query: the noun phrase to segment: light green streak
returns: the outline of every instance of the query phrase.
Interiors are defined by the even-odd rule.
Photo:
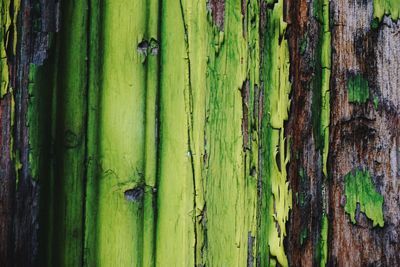
[[[320,56],[322,72],[321,81],[321,111],[320,132],[322,135],[323,144],[322,161],[323,176],[322,189],[323,211],[319,244],[320,264],[321,267],[326,266],[328,258],[328,220],[326,204],[329,201],[326,192],[328,186],[327,181],[328,177],[327,168],[327,163],[329,151],[329,136],[330,114],[330,89],[331,67],[331,43],[330,20],[329,21],[330,14],[329,10],[330,4],[330,0],[321,0],[320,3],[321,4],[319,12],[322,12],[322,17],[318,19],[322,24],[322,39],[320,45],[320,49],[321,53]]]
[[[324,142],[323,147],[323,173],[326,178],[327,176],[327,162],[329,150],[329,135],[330,113],[330,87],[331,65],[331,35],[329,27],[329,0],[323,0],[322,12],[323,18],[322,28],[323,32],[322,38],[321,51],[322,82],[321,93],[322,97],[321,120],[321,133],[323,133],[323,138]]]

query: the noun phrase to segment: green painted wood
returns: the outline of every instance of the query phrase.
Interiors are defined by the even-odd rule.
[[[288,261],[283,242],[286,235],[286,224],[292,204],[292,192],[287,181],[287,165],[290,159],[290,140],[285,139],[285,122],[288,118],[289,108],[290,107],[289,96],[291,89],[291,84],[289,80],[289,69],[290,65],[289,58],[288,42],[285,38],[285,34],[287,25],[283,19],[283,1],[278,1],[272,8],[267,10],[267,26],[266,30],[264,63],[265,76],[261,78],[265,81],[265,111],[263,120],[262,137],[262,155],[264,167],[262,177],[264,183],[262,196],[263,202],[263,206],[268,210],[262,219],[262,233],[267,235],[265,248],[269,250],[261,260],[261,264],[265,266],[276,266],[278,262],[281,266],[288,266]]]
[[[86,126],[87,84],[87,20],[87,1],[68,1],[61,4],[62,11],[61,20],[65,23],[61,24],[60,33],[56,38],[57,51],[64,51],[57,55],[57,76],[54,99],[55,124],[54,159],[55,168],[53,175],[54,205],[52,256],[51,264],[61,266],[78,266],[82,263],[83,251],[82,243],[83,237],[83,218],[85,169]]]
[[[335,233],[340,214],[349,213],[348,222],[355,232],[356,204],[373,222],[374,226],[387,227],[384,192],[367,173],[346,174],[341,193],[347,197],[346,206],[334,206],[338,195],[331,179],[336,169],[331,170],[330,159],[333,126],[331,120],[339,116],[331,106],[332,88],[336,88],[332,75],[336,70],[331,62],[334,51],[333,24],[340,16],[332,11],[335,0],[294,1],[220,0],[199,1],[181,0],[110,0],[60,1],[57,26],[46,34],[44,59],[32,56],[40,52],[40,45],[32,45],[31,57],[23,63],[29,73],[26,88],[12,88],[14,59],[27,46],[13,28],[42,25],[33,31],[32,37],[44,32],[45,3],[22,4],[23,13],[19,13],[19,0],[0,0],[1,97],[0,117],[8,119],[6,140],[10,155],[5,161],[11,187],[18,189],[20,174],[25,167],[20,151],[14,148],[14,134],[21,123],[15,116],[19,90],[28,90],[27,128],[29,149],[28,172],[32,179],[40,184],[39,261],[40,266],[288,266],[304,252],[306,262],[324,266],[336,263]],[[377,102],[376,84],[361,71],[346,70],[347,103],[360,112],[361,105],[373,104],[376,112],[385,107],[385,101]],[[398,18],[397,1],[371,1],[371,29],[378,30],[383,27],[372,27],[386,15],[394,21]],[[292,139],[288,134],[293,127],[292,115],[308,123],[310,136],[303,136],[305,144],[311,144],[303,151],[292,151]],[[292,228],[305,214],[291,216],[309,204],[303,188],[310,188],[314,208],[318,207],[308,225],[302,224],[301,230]],[[298,19],[310,26],[318,41],[301,34],[300,26],[293,23],[288,6],[299,10]],[[297,67],[305,63],[311,65],[310,78],[295,82]],[[292,166],[292,158],[309,156],[316,162],[311,166]],[[296,93],[291,84],[302,84],[295,89],[312,88],[312,92]],[[310,109],[306,114],[298,105]],[[6,226],[12,229],[11,218]],[[11,197],[15,192],[7,189]],[[372,231],[369,236],[380,235]]]

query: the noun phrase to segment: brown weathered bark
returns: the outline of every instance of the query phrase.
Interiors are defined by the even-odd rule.
[[[399,37],[400,29],[400,23],[392,21],[389,17],[385,17],[377,29],[372,28],[372,1],[341,1],[333,1],[331,8],[334,26],[332,38],[333,54],[332,106],[331,123],[331,172],[330,197],[331,223],[330,261],[333,265],[396,266],[400,264],[400,245],[398,237],[400,233],[399,222],[400,207],[399,190],[399,146],[400,136],[399,125],[400,53]],[[381,229],[372,227],[371,221],[366,218],[363,213],[359,214],[357,225],[351,224],[347,216],[343,211],[343,177],[354,168],[361,168],[369,170],[372,174],[375,187],[384,195],[384,204],[383,209],[385,226]],[[360,73],[368,80],[370,87],[370,94],[378,100],[378,105],[375,109],[372,101],[359,105],[350,104],[346,97],[346,85],[351,73]]]
[[[320,237],[322,213],[322,198],[321,194],[322,176],[322,166],[321,151],[318,151],[314,135],[314,127],[319,127],[313,123],[313,91],[318,89],[313,81],[314,77],[318,75],[315,62],[319,60],[316,52],[320,35],[321,27],[313,16],[311,9],[313,4],[305,0],[287,2],[288,37],[289,41],[291,60],[292,100],[292,105],[288,123],[288,135],[293,141],[291,148],[293,153],[289,168],[289,177],[292,188],[299,200],[294,204],[289,225],[287,244],[290,261],[293,266],[312,266],[319,265],[318,252],[318,244]],[[305,48],[300,47],[305,44]]]
[[[331,106],[330,143],[328,165],[328,216],[329,220],[328,239],[328,266],[395,266],[400,264],[399,251],[399,174],[399,96],[399,67],[400,59],[399,38],[400,24],[386,16],[376,29],[372,27],[372,1],[330,1],[330,12],[332,43],[332,71],[330,83]],[[321,166],[321,157],[316,147],[313,132],[312,116],[313,89],[312,80],[315,75],[315,52],[321,27],[313,16],[313,1],[288,1],[289,36],[291,51],[291,76],[293,83],[293,91],[291,115],[288,123],[289,135],[293,140],[291,150],[295,151],[290,164],[290,179],[293,191],[306,201],[294,205],[290,222],[287,244],[291,265],[296,266],[305,266],[318,265],[318,243],[320,239],[323,199],[321,193],[323,186]],[[346,199],[344,188],[344,176],[355,169],[366,169],[371,173],[377,190],[384,196],[384,228],[373,227],[371,220],[358,210],[357,215],[357,224],[351,223],[349,216],[344,210]],[[349,102],[348,89],[348,81],[353,74],[360,74],[367,79],[371,94],[369,101],[361,104]],[[302,47],[305,39],[307,44],[306,48]]]

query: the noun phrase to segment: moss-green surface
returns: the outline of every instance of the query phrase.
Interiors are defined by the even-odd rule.
[[[359,204],[360,210],[362,212],[370,219],[371,219],[374,227],[377,226],[384,227],[383,208],[383,196],[376,190],[369,171],[357,170],[348,173],[344,178],[344,184],[346,200],[345,211],[349,214],[352,223],[356,224],[356,216],[357,204]]]
[[[384,15],[390,16],[393,20],[398,20],[400,13],[400,0],[374,0],[373,2],[374,18],[376,18],[381,21]]]
[[[348,101],[351,103],[361,104],[366,102],[369,98],[369,88],[368,81],[360,74],[359,74],[351,76],[348,80],[347,85],[347,89]]]

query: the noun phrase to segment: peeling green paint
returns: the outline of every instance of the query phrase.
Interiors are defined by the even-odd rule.
[[[287,119],[290,105],[289,95],[291,90],[291,84],[289,80],[289,54],[288,43],[285,37],[287,24],[283,19],[283,1],[279,0],[272,8],[267,10],[267,25],[265,41],[265,60],[264,64],[265,72],[265,92],[266,110],[264,142],[266,146],[265,156],[266,164],[265,176],[266,190],[265,194],[267,195],[266,204],[267,211],[266,226],[267,241],[270,255],[269,262],[262,263],[262,265],[273,266],[278,262],[282,266],[288,266],[288,260],[284,248],[283,241],[286,235],[286,224],[292,204],[292,192],[289,188],[287,177],[286,167],[290,159],[290,153],[289,142],[285,139],[284,124]]]
[[[329,149],[329,136],[330,114],[330,88],[331,66],[331,43],[330,20],[330,0],[318,0],[314,1],[313,12],[315,19],[321,24],[320,31],[320,40],[317,45],[316,76],[314,79],[314,87],[312,109],[314,137],[316,141],[316,148],[322,150],[322,186],[321,190],[322,204],[322,219],[320,236],[318,242],[319,246],[318,251],[318,260],[321,266],[325,266],[327,261],[327,242],[328,226],[327,207],[328,198],[327,194],[328,180],[328,173],[327,169]]]
[[[253,247],[248,247],[252,245],[248,241],[247,246],[247,257],[248,267],[250,259],[256,259],[259,254],[257,249],[259,240],[256,238],[258,233],[257,222],[259,214],[257,208],[258,198],[257,194],[258,190],[258,179],[260,172],[259,166],[260,154],[259,156],[260,119],[257,114],[260,108],[259,104],[260,94],[260,23],[260,2],[255,0],[245,1],[247,7],[245,17],[247,29],[246,33],[244,37],[247,41],[247,75],[249,83],[249,94],[248,103],[242,101],[242,112],[244,118],[246,106],[248,113],[248,141],[250,142],[249,149],[245,149],[244,159],[245,163],[245,197],[243,197],[245,214],[245,222],[243,228],[248,229],[249,233],[254,236]],[[242,134],[242,139],[246,138]],[[244,122],[242,117],[242,126]],[[243,233],[241,238],[244,239]],[[257,264],[253,263],[253,266]]]
[[[384,15],[390,16],[392,20],[397,20],[399,19],[400,11],[400,1],[398,0],[374,0],[373,2],[374,18],[376,18],[380,21],[381,21]]]
[[[10,122],[11,132],[13,132],[15,127],[15,92],[10,83],[10,78],[9,62],[11,58],[13,58],[16,53],[17,37],[17,29],[16,24],[18,13],[19,15],[20,0],[0,0],[0,77],[0,101],[6,94],[10,94]],[[16,187],[18,189],[20,169],[22,168],[22,164],[20,160],[20,151],[15,148],[14,136],[12,133],[10,137],[10,158],[13,161],[16,178]]]
[[[216,26],[204,2],[165,0],[162,7],[161,45],[160,110],[159,180],[156,254],[156,264],[174,265],[178,261],[186,265],[245,266],[247,259],[256,256],[255,244],[248,245],[248,233],[256,233],[257,184],[258,150],[256,121],[253,117],[253,109],[255,105],[255,92],[259,84],[259,37],[258,18],[259,10],[258,1],[247,1],[246,11],[241,10],[242,3],[238,0],[225,3],[224,30]],[[170,242],[178,238],[180,243]],[[191,244],[191,248],[181,244]],[[244,102],[242,95],[247,95]],[[245,138],[244,131],[249,138]]]
[[[321,24],[320,41],[318,42],[316,68],[316,76],[314,80],[314,88],[312,108],[314,135],[317,147],[322,149],[322,161],[323,174],[327,179],[327,162],[329,150],[329,135],[330,113],[330,87],[331,65],[331,39],[329,15],[329,0],[318,0],[314,2],[313,10],[316,20]]]
[[[366,102],[369,98],[369,88],[368,81],[360,74],[355,74],[357,75],[352,75],[348,80],[347,84],[348,94],[348,101],[351,103],[361,104]]]
[[[259,82],[259,76],[257,72],[259,64],[258,14],[259,8],[257,1],[245,1],[247,7],[242,10],[242,0],[225,1],[224,27],[223,32],[213,23],[212,17],[208,19],[209,29],[209,41],[213,48],[208,52],[209,58],[207,66],[207,91],[206,98],[207,118],[205,135],[207,159],[205,166],[205,202],[213,204],[207,205],[207,252],[205,264],[212,266],[245,266],[248,259],[256,254],[248,244],[248,232],[256,233],[257,181],[257,136],[254,132],[255,121],[252,117],[255,96],[254,91]],[[225,233],[219,230],[223,228]]]
[[[15,124],[15,93],[10,83],[10,78],[9,62],[10,58],[14,56],[16,52],[17,38],[17,30],[16,23],[20,5],[20,0],[0,0],[0,26],[1,24],[0,33],[0,101],[6,94],[10,94],[10,122],[11,132],[14,132]],[[19,185],[20,171],[22,167],[19,150],[15,148],[14,136],[12,133],[10,137],[10,159],[13,161],[16,181],[16,189]]]
[[[284,1],[268,0],[266,36],[263,53],[264,60],[260,65],[259,15],[260,9],[258,1],[246,1],[246,12],[241,11],[241,1],[230,1],[226,3],[225,31],[220,31],[212,22],[204,2],[162,0],[161,18],[158,17],[159,1],[104,1],[104,13],[92,9],[99,2],[91,0],[91,14],[73,13],[74,23],[71,31],[77,31],[77,36],[68,31],[62,39],[70,43],[87,38],[87,42],[101,41],[89,48],[89,65],[82,61],[75,64],[69,58],[84,58],[86,44],[67,52],[59,71],[60,76],[72,66],[88,66],[89,80],[73,82],[80,75],[75,72],[55,83],[59,93],[67,103],[58,108],[58,116],[64,116],[58,127],[58,137],[64,137],[69,151],[81,146],[87,151],[58,152],[58,166],[66,170],[69,163],[85,158],[86,168],[77,174],[60,173],[65,191],[74,186],[65,180],[71,176],[79,186],[87,176],[84,264],[96,266],[119,265],[174,265],[178,262],[190,266],[214,265],[245,266],[249,252],[253,257],[268,254],[262,266],[289,265],[283,244],[286,234],[286,225],[292,204],[292,196],[287,177],[286,168],[290,158],[290,142],[285,137],[285,124],[290,106],[289,53],[283,10]],[[331,39],[329,29],[329,1],[321,0],[317,15],[322,25],[320,49],[317,53],[319,84],[317,88],[320,99],[318,122],[318,136],[321,140],[323,183],[326,189],[329,139],[329,86],[331,62]],[[56,257],[61,254],[61,261],[71,264],[80,252],[74,254],[65,252],[73,242],[79,242],[71,231],[82,208],[82,204],[78,200],[83,192],[77,192],[70,207],[64,198],[62,205],[67,206],[67,213],[75,218],[54,231],[65,231],[75,239],[68,244],[54,247]],[[328,235],[328,217],[326,213],[326,194],[323,189],[324,212],[322,216],[318,247],[320,266],[327,264]],[[265,90],[264,123],[261,135],[258,131],[258,121],[252,113],[256,108],[256,91],[261,85],[260,79],[264,82]],[[43,71],[41,66],[31,65],[30,104],[37,106],[39,86],[43,86],[38,73]],[[39,157],[40,141],[34,139],[37,122],[33,109],[28,112],[30,132],[30,160]],[[256,220],[258,175],[262,178],[262,193],[266,203],[259,212],[266,222],[258,229]],[[300,234],[300,245],[304,244],[309,236],[308,229],[303,228]],[[303,191],[295,195],[301,207],[305,206],[306,196]],[[263,173],[258,174],[259,147],[263,154]],[[86,19],[95,27],[105,27],[86,33]],[[31,172],[36,178],[39,167],[32,163]],[[306,37],[300,45],[301,54],[307,49]],[[248,235],[258,237],[248,248]],[[86,130],[79,120],[88,115]],[[89,85],[85,97],[77,91]],[[300,179],[305,180],[304,168],[299,168]],[[147,42],[145,49],[138,48],[143,41]],[[73,110],[72,116],[63,114],[66,110]],[[158,27],[159,18],[162,22],[160,37]],[[81,3],[78,9],[85,10],[85,4]],[[249,137],[244,142],[243,130]],[[95,25],[104,16],[101,26]],[[162,49],[159,63],[158,49]],[[66,241],[64,236],[55,241]],[[156,105],[160,101],[160,111]]]
[[[9,91],[9,70],[8,61],[9,59],[6,50],[11,48],[11,54],[15,55],[16,51],[17,41],[17,36],[18,34],[16,24],[20,6],[20,0],[0,0],[0,25],[2,26],[0,30],[0,89],[0,99]],[[12,41],[11,45],[8,43]],[[14,36],[10,36],[11,33]]]
[[[327,163],[329,148],[329,135],[330,113],[330,87],[331,65],[331,35],[329,27],[329,0],[324,0],[323,9],[323,36],[321,45],[322,47],[321,59],[322,75],[322,86],[321,90],[322,98],[321,121],[321,131],[323,134],[323,173],[326,178],[327,176]]]
[[[368,218],[372,220],[374,227],[377,226],[384,227],[383,208],[383,196],[376,190],[369,172],[357,169],[357,170],[350,172],[344,177],[345,186],[345,193],[346,199],[345,210],[350,216],[351,222],[356,225],[356,218],[357,202],[360,206],[360,211],[364,213]]]

